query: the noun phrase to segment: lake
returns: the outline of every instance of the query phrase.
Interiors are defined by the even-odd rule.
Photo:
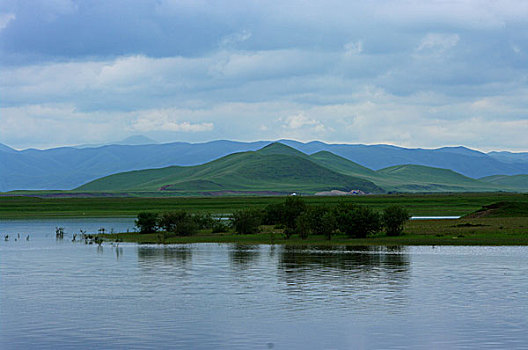
[[[101,247],[71,241],[72,235],[82,229],[94,234],[101,227],[122,231],[133,230],[133,219],[49,219],[0,221],[0,349],[131,349],[465,349],[526,349],[528,345],[528,247],[346,247],[304,248],[272,245],[200,244],[172,246],[121,244],[117,247],[106,243]],[[55,240],[55,229],[64,226],[66,233],[64,240]],[[2,238],[9,233],[9,242]]]

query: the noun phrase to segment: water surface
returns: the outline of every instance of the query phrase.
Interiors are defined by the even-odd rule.
[[[106,243],[101,247],[72,242],[69,233],[82,229],[96,231],[101,227],[124,230],[133,228],[133,219],[102,219],[95,222],[41,220],[33,221],[1,221],[0,233],[30,235],[30,240],[0,241],[0,349],[68,349],[91,348],[120,349],[357,349],[475,349],[523,349],[528,343],[528,247],[386,247],[346,248],[342,247],[304,248],[271,245],[199,244],[171,246],[121,244],[117,247]],[[65,227],[67,235],[64,240],[55,241],[54,228],[58,225]]]

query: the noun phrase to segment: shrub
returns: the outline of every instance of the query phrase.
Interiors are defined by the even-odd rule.
[[[296,221],[297,217],[303,213],[306,209],[306,205],[304,201],[299,197],[293,196],[289,196],[291,197],[287,197],[283,205],[282,216],[282,222],[286,227],[288,229],[295,229],[296,225]]]
[[[197,214],[193,215],[193,218],[199,229],[211,229],[213,226],[215,222],[210,213],[205,213],[203,214]]]
[[[229,227],[227,223],[220,219],[218,219],[213,221],[212,229],[212,233],[223,233],[228,231],[229,229]]]
[[[283,222],[284,203],[279,203],[275,204],[270,204],[266,206],[264,210],[263,223],[267,225],[273,225],[282,224]]]
[[[382,222],[388,236],[398,236],[402,234],[403,230],[403,226],[406,221],[411,217],[408,212],[405,208],[398,206],[392,206],[384,209],[382,216]]]
[[[231,223],[236,233],[241,234],[250,234],[257,233],[262,220],[262,214],[259,210],[253,209],[245,209],[234,212],[231,219]]]
[[[137,215],[137,219],[135,221],[135,226],[139,229],[140,233],[149,233],[156,232],[157,230],[157,221],[158,215],[157,213],[147,212],[142,212]]]
[[[331,240],[331,238],[337,227],[337,223],[336,218],[333,212],[332,211],[328,211],[320,218],[320,222],[319,229],[318,233],[325,235],[328,240]]]
[[[311,224],[312,226],[311,218],[308,212],[304,212],[296,218],[296,228],[295,230],[299,235],[301,239],[306,239],[308,236],[311,230]]]
[[[314,234],[320,234],[325,235],[330,240],[331,236],[336,229],[336,222],[334,212],[330,209],[326,207],[322,206],[318,206],[307,209],[311,220],[311,232]]]
[[[364,238],[371,234],[378,232],[381,227],[380,215],[378,213],[367,207],[345,204],[341,204],[336,209],[336,217],[337,225],[340,231],[346,234],[350,237],[359,238]]]
[[[193,216],[183,210],[178,211],[166,212],[162,214],[158,221],[158,226],[162,228],[165,231],[174,233],[178,235],[191,235],[195,233],[199,227],[195,220]]]

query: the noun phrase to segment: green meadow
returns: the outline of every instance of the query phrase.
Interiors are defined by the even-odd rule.
[[[141,211],[161,212],[181,209],[196,213],[203,213],[208,212],[214,215],[228,214],[243,208],[263,208],[270,203],[279,203],[284,201],[285,196],[267,196],[259,197],[255,196],[219,197],[106,197],[70,198],[15,196],[0,197],[0,219],[22,219],[60,217],[134,217]],[[509,202],[522,204],[528,200],[528,194],[502,193],[456,193],[452,194],[403,194],[352,196],[336,197],[306,196],[302,197],[308,205],[335,205],[341,202],[350,202],[362,205],[366,205],[376,210],[381,210],[387,206],[398,205],[407,209],[411,215],[417,216],[450,215],[466,215],[478,210],[484,206],[499,202]]]

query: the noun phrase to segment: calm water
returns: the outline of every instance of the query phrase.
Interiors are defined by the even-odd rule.
[[[10,241],[0,240],[0,349],[77,349],[81,348],[128,349],[406,349],[528,349],[528,247],[478,247],[338,248],[306,249],[264,245],[254,246],[209,244],[174,246],[140,246],[132,244],[94,246],[71,242],[71,235],[61,241],[55,241],[54,227],[63,226],[68,234],[83,229],[94,232],[101,227],[118,230],[132,229],[132,219],[96,220],[0,221],[0,234],[10,233]],[[17,232],[24,238],[15,242]]]

